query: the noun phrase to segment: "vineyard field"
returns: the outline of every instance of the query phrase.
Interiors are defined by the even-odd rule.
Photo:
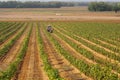
[[[66,21],[15,21],[7,22],[3,21],[5,22],[0,22],[0,80],[120,80],[120,23],[108,22],[94,22]],[[47,25],[51,25],[53,29],[53,32],[51,33],[47,31]]]

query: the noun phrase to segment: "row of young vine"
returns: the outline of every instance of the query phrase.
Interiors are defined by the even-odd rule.
[[[23,43],[21,47],[19,52],[18,53],[16,58],[15,59],[8,67],[5,71],[2,71],[2,74],[0,76],[0,80],[11,80],[11,79],[17,72],[19,68],[19,67],[21,64],[23,60],[28,47],[28,44],[30,36],[32,30],[32,26],[26,37],[24,38]],[[10,44],[13,44],[13,40],[14,41],[20,37],[26,28],[27,27],[23,27],[22,31],[17,34],[17,35],[14,39],[10,41]],[[6,50],[6,49],[5,48],[5,50]]]
[[[55,32],[59,36],[73,47],[74,46],[74,49],[76,47],[76,50],[79,51],[80,53],[83,53],[83,55],[86,55],[86,57],[88,57],[92,59],[93,58],[94,59],[94,56],[93,55],[90,56],[91,53],[89,51],[87,51],[84,48],[78,48],[78,45],[77,46],[75,46],[75,43],[69,41],[71,41],[66,38],[66,40],[65,40],[65,37],[61,36],[59,33]],[[100,69],[98,68],[99,71],[98,73],[102,71],[102,72],[104,72],[104,70],[102,70],[102,69],[109,69],[109,74],[112,74],[112,77],[111,78],[113,80],[112,78],[115,75],[111,73],[111,68],[104,66],[104,68],[101,68],[101,65],[97,65],[97,67],[99,66],[101,68],[101,71],[100,71]],[[89,73],[86,73],[84,72],[84,73],[87,74],[88,76],[90,76],[90,73],[91,71],[89,72],[89,71],[87,71],[87,69],[83,69]],[[100,79],[100,77],[94,77],[94,79],[99,80]],[[96,60],[102,62],[100,58],[99,60],[96,58]],[[110,77],[109,75],[106,75],[106,78],[108,76]],[[98,74],[96,73],[96,75],[93,75],[96,76]],[[117,76],[115,80],[117,80]],[[100,76],[103,77],[103,75]],[[104,80],[104,79],[101,79],[101,80]],[[72,56],[71,58],[74,57]],[[45,27],[46,25],[44,25]],[[91,76],[92,78],[93,76]],[[69,54],[66,54],[69,55]],[[70,35],[69,35],[70,36]],[[54,42],[54,41],[53,41]],[[58,44],[57,44],[58,45]],[[78,48],[78,49],[77,48]],[[65,51],[64,52],[65,52]],[[89,52],[89,53],[88,52]],[[90,53],[90,54],[89,53]],[[75,60],[74,60],[75,61]],[[81,66],[82,66],[82,65]],[[88,65],[89,66],[89,65]],[[93,67],[93,66],[92,66]],[[92,75],[92,74],[91,74]]]
[[[43,26],[38,24],[37,27],[37,37],[39,45],[39,48],[40,56],[42,60],[44,65],[44,69],[49,78],[49,80],[65,80],[63,79],[59,76],[59,75],[58,71],[52,67],[48,60],[48,57],[44,50],[44,47],[43,40],[40,33],[40,28],[41,30],[40,26]]]

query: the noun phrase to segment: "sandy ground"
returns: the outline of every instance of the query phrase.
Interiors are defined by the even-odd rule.
[[[120,21],[120,13],[119,11],[116,15],[114,12],[89,12],[87,9],[87,7],[66,7],[62,8],[45,8],[47,9],[39,8],[35,8],[31,9],[31,8],[26,9],[28,8],[19,9],[13,8],[15,9],[0,9],[0,21],[18,21],[29,20],[27,21],[33,20],[37,21],[38,20],[44,20],[42,21],[47,20],[53,21],[58,20],[56,21],[62,20],[66,21],[67,20],[79,21],[92,20],[110,21],[112,20],[113,21]]]

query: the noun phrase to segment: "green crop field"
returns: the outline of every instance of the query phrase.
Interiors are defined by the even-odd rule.
[[[96,22],[90,22],[68,21],[31,21],[17,22],[11,21],[13,22],[0,22],[0,80],[120,80],[120,23]],[[49,24],[54,28],[53,33],[49,33],[46,29]]]

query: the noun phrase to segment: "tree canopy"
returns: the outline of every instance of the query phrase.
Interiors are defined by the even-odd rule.
[[[100,2],[91,2],[88,7],[89,11],[115,11],[116,12],[120,10],[120,3],[114,3]]]
[[[18,1],[6,1],[8,2],[2,1],[4,2],[0,2],[0,8],[59,8],[65,6],[84,6],[88,5],[88,3],[84,3],[74,2],[59,2],[57,1],[47,2],[33,1],[22,2]]]

